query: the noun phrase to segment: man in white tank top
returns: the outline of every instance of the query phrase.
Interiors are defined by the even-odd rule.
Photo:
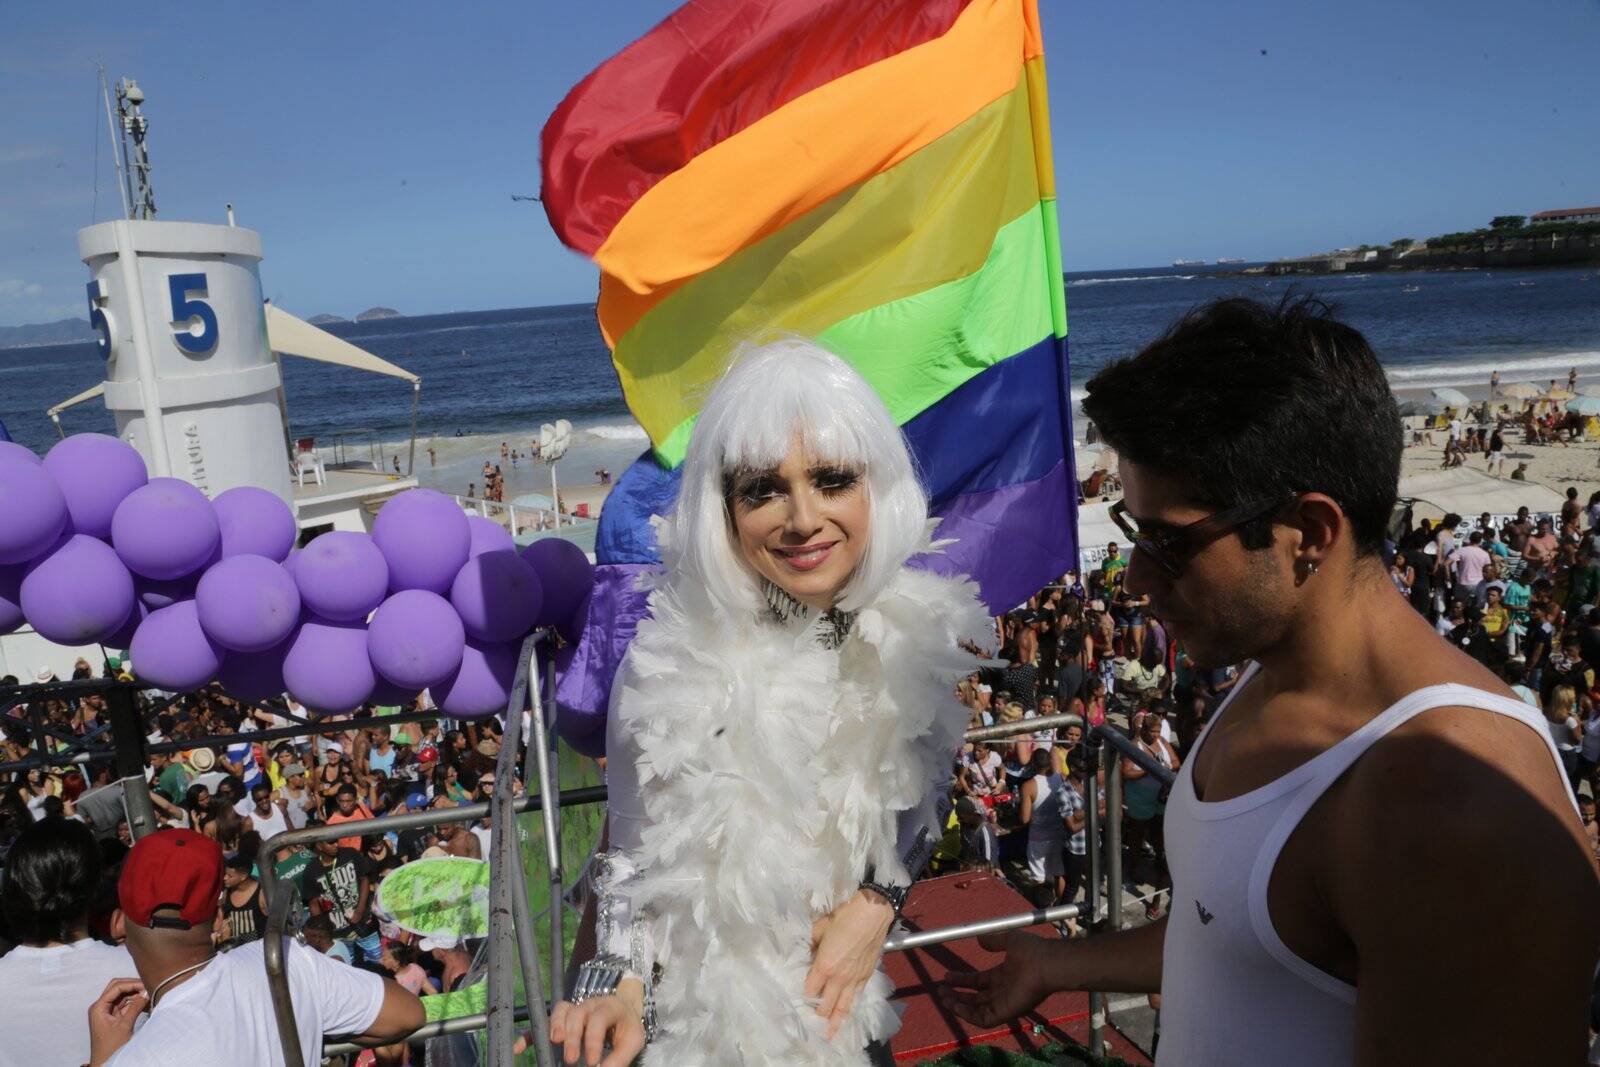
[[[1117,511],[1135,548],[1125,577],[1201,667],[1252,664],[1183,762],[1165,817],[1174,898],[1168,918],[1134,930],[1065,943],[1018,932],[984,941],[1007,958],[991,972],[951,976],[947,996],[957,1013],[985,1027],[1016,1016],[1058,989],[1162,993],[1161,1067],[1512,1063],[1534,1067],[1584,1062],[1589,997],[1600,947],[1600,878],[1544,722],[1488,670],[1442,640],[1388,581],[1381,552],[1397,492],[1402,429],[1383,371],[1365,341],[1315,300],[1270,307],[1235,299],[1198,309],[1137,357],[1110,366],[1089,383],[1084,409],[1119,455],[1125,498]]]

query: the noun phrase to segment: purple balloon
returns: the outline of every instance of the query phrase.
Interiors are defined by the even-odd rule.
[[[480,641],[493,643],[514,640],[527,633],[539,613],[543,598],[538,574],[514,550],[495,550],[468,560],[451,584],[450,601],[470,636]]]
[[[367,634],[365,625],[313,618],[301,625],[291,643],[283,664],[283,675],[286,688],[298,701],[319,712],[335,713],[353,710],[365,701],[375,688],[375,676],[367,656]]]
[[[146,608],[153,611],[183,600],[192,599],[197,585],[199,574],[193,574],[171,580],[160,580],[148,578],[135,574],[133,578],[137,597]]]
[[[515,542],[508,530],[495,521],[479,515],[467,515],[470,534],[469,558],[473,558],[486,552],[500,550],[516,550]]]
[[[245,700],[260,701],[279,696],[284,692],[283,665],[293,640],[292,636],[267,650],[256,652],[227,652],[218,674],[218,680],[229,694]]]
[[[118,506],[129,494],[147,484],[149,477],[144,460],[132,446],[114,437],[96,433],[82,433],[65,438],[52,447],[43,461],[43,467],[55,480],[64,495],[75,532],[104,539],[110,537],[112,518]]]
[[[258,555],[275,562],[283,562],[294,547],[298,534],[295,518],[288,505],[273,492],[253,486],[237,486],[218,495],[213,502],[219,523],[222,558],[247,554]]]
[[[100,644],[112,649],[127,650],[131,648],[133,638],[139,627],[150,612],[137,598],[128,617],[119,629],[101,640]]]
[[[381,507],[373,526],[372,537],[388,562],[390,590],[422,589],[446,595],[456,574],[467,560],[471,543],[471,528],[463,511],[450,497],[430,489],[412,489],[398,495]]]
[[[304,603],[316,616],[338,622],[362,622],[383,602],[390,585],[389,566],[372,538],[366,533],[335,531],[317,537],[295,555],[292,572]]]
[[[138,678],[160,688],[173,691],[191,691],[201,687],[217,677],[225,652],[206,635],[200,625],[195,601],[183,601],[153,612],[144,619],[135,632],[129,651]]]
[[[284,642],[299,622],[301,599],[295,581],[281,565],[263,556],[246,554],[226,558],[208,569],[198,583],[195,598],[202,627],[215,642],[232,652],[259,652]]]
[[[592,588],[584,596],[567,620],[557,626],[557,631],[570,647],[574,647],[580,643],[587,624],[592,597]]]
[[[13,456],[0,455],[0,515],[5,518],[0,524],[0,564],[16,564],[29,562],[50,550],[69,528],[69,514],[65,498],[56,482],[40,463],[31,463]]]
[[[20,566],[0,566],[0,634],[8,633],[17,628],[23,623],[25,617],[20,602],[20,586],[25,569]]]
[[[389,597],[375,612],[368,627],[367,650],[373,665],[381,676],[395,685],[417,691],[443,679],[460,665],[464,649],[465,636],[462,621],[449,603],[437,594],[421,590],[404,590]]]
[[[61,542],[50,554],[28,567],[20,585],[20,603],[27,620],[40,635],[59,644],[73,645],[95,643],[118,630],[127,619],[134,601],[132,576],[106,543],[86,535],[74,535]]]
[[[383,707],[406,706],[412,704],[422,689],[398,686],[378,675],[374,689],[368,701],[376,706]]]
[[[431,692],[440,709],[455,718],[479,719],[503,712],[506,708],[515,679],[520,646],[516,644],[485,644],[468,639],[460,666],[442,681],[431,687]]]
[[[4,462],[9,458],[15,458],[35,466],[42,466],[42,458],[26,447],[11,441],[0,441],[0,463]]]
[[[543,602],[535,626],[558,626],[567,623],[593,584],[593,566],[582,549],[572,542],[556,537],[545,537],[535,541],[521,551],[521,556],[538,574],[543,594]]]
[[[118,554],[133,572],[151,578],[167,580],[183,577],[203,568],[220,550],[220,529],[214,507],[199,489],[179,479],[160,477],[131,492],[116,509],[111,522],[111,538]]]

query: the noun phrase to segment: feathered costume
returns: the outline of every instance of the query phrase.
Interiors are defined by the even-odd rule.
[[[612,850],[601,870],[601,949],[629,958],[640,975],[656,974],[653,994],[659,1029],[642,1060],[648,1067],[865,1066],[868,1042],[887,1039],[899,1027],[886,976],[874,974],[833,1040],[803,987],[812,960],[811,925],[854,895],[870,869],[878,880],[905,883],[919,871],[942,831],[952,765],[969,714],[953,695],[954,684],[981,663],[959,644],[992,645],[993,626],[971,582],[903,567],[876,600],[853,615],[813,612],[768,586],[769,608],[758,616],[735,619],[711,609],[703,593],[666,583],[656,589],[614,686],[608,728]],[[904,853],[905,825],[924,829]]]

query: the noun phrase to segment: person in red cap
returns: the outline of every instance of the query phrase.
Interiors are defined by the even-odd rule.
[[[89,1011],[91,1067],[153,1067],[172,1064],[176,1057],[193,1064],[284,1064],[259,939],[222,955],[213,947],[211,934],[222,887],[223,853],[216,841],[184,828],[153,832],[135,844],[126,859],[118,887],[120,911],[112,920],[112,934],[124,937],[139,976],[113,980]],[[424,1023],[421,1001],[392,981],[337,963],[286,937],[285,954],[300,1043],[307,1062],[319,1063],[324,1033],[356,1034],[355,1040],[372,1047],[396,1042]],[[148,1021],[135,1033],[135,1020],[148,1010]]]

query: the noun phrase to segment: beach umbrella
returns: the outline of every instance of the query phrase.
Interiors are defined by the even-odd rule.
[[[1431,416],[1443,413],[1446,409],[1446,405],[1436,400],[1424,399],[1411,399],[1399,403],[1399,414],[1403,416]]]
[[[1592,415],[1600,415],[1600,395],[1584,395],[1578,397],[1567,404],[1566,409],[1568,411],[1587,416]]]
[[[1557,386],[1541,394],[1542,399],[1554,402],[1562,402],[1571,400],[1577,395],[1563,387]]]
[[[1470,405],[1471,401],[1469,397],[1458,389],[1446,387],[1432,389],[1431,395],[1436,399],[1452,407],[1463,408]]]
[[[1518,382],[1500,388],[1498,395],[1503,398],[1520,399],[1534,399],[1543,395],[1541,389],[1529,382]]]

